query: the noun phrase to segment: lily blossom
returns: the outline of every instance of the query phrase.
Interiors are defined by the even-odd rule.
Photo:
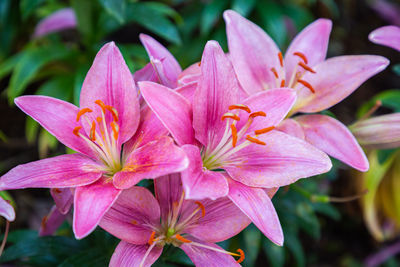
[[[244,90],[250,95],[256,94],[274,88],[285,87],[292,88],[297,93],[297,100],[290,112],[290,116],[298,112],[311,113],[322,111],[340,102],[354,91],[367,79],[385,69],[389,62],[385,57],[370,55],[342,56],[326,59],[327,48],[332,24],[329,19],[319,19],[309,25],[298,34],[292,42],[284,56],[272,39],[259,27],[230,9],[224,12],[230,57],[239,81]],[[364,153],[349,130],[339,121],[329,118],[303,118],[298,123],[308,122],[305,126],[305,140],[330,155],[361,171],[366,171],[369,167],[367,159]],[[323,120],[326,128],[322,129],[318,123]],[[315,133],[321,130],[325,133],[320,135]]]
[[[39,22],[36,27],[33,37],[38,38],[54,32],[58,32],[60,31],[77,27],[77,21],[75,13],[72,8],[65,8],[57,11],[53,13]]]
[[[171,138],[159,135],[158,128],[151,120],[140,123],[140,116],[137,92],[132,76],[118,48],[112,42],[105,45],[98,53],[83,83],[80,98],[80,108],[66,102],[46,96],[23,96],[15,99],[16,105],[38,122],[62,143],[80,153],[63,155],[17,166],[0,178],[0,189],[41,188],[74,188],[74,209],[73,230],[77,238],[82,238],[89,234],[96,226],[104,214],[117,198],[123,189],[127,189],[145,178],[153,178],[173,172],[181,171],[187,167],[188,160],[183,150],[176,146]]]
[[[279,89],[262,92],[240,101],[240,89],[232,65],[216,41],[209,41],[205,47],[200,65],[202,73],[192,100],[193,104],[178,92],[158,84],[147,82],[139,82],[139,87],[146,102],[178,143],[188,155],[190,163],[188,168],[182,172],[182,181],[186,199],[215,199],[227,196],[275,243],[282,244],[283,238],[278,218],[268,194],[262,188],[273,188],[291,184],[298,179],[326,172],[331,168],[331,162],[326,154],[303,141],[274,129],[287,114],[295,101],[296,97],[292,89]]]
[[[240,266],[232,256],[238,257],[238,262],[244,261],[244,253],[240,248],[234,253],[226,251],[213,243],[223,241],[237,234],[251,223],[243,213],[225,197],[215,201],[207,200],[201,201],[185,200],[179,174],[172,174],[155,180],[155,198],[148,189],[141,187],[133,187],[124,191],[112,207],[105,215],[100,223],[101,227],[122,240],[117,247],[111,259],[109,266],[138,266],[142,267],[152,265],[160,256],[165,245],[171,245],[181,248],[197,266]]]
[[[376,29],[370,33],[368,37],[371,42],[382,45],[390,47],[398,51],[400,51],[400,27],[396,26],[385,26],[377,29]]]

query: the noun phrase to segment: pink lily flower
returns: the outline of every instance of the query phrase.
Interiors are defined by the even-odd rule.
[[[390,47],[398,51],[400,51],[400,27],[396,26],[385,26],[377,29],[376,29],[370,33],[368,37],[371,42],[382,45]]]
[[[291,184],[298,179],[326,172],[331,168],[331,162],[326,154],[303,141],[274,129],[287,114],[295,101],[296,95],[292,89],[277,89],[259,93],[244,100],[240,100],[240,89],[231,63],[216,41],[209,41],[204,50],[201,62],[202,74],[191,102],[182,94],[161,85],[149,82],[139,82],[140,89],[145,100],[174,138],[187,154],[190,162],[188,169],[182,172],[182,181],[186,199],[215,199],[227,196],[257,225],[264,234],[277,244],[282,244],[283,237],[278,218],[268,194],[262,188],[272,188]]]
[[[155,180],[155,198],[146,187],[133,187],[123,192],[119,198],[112,207],[105,215],[100,223],[101,227],[122,240],[117,247],[111,259],[109,266],[141,266],[151,266],[161,255],[164,245],[171,244],[182,249],[197,266],[240,266],[232,256],[239,256],[238,262],[244,261],[244,252],[239,248],[236,253],[226,251],[213,243],[220,242],[234,236],[247,227],[250,222],[246,216],[225,197],[215,201],[208,200],[200,201],[185,200],[179,173],[167,176],[161,177]]]
[[[77,22],[74,10],[71,8],[65,8],[59,10],[55,12],[43,19],[37,24],[33,37],[37,38],[56,32],[77,27]]]
[[[283,56],[274,41],[259,27],[233,11],[229,10],[224,12],[230,57],[239,81],[244,90],[250,95],[274,88],[285,87],[292,88],[297,93],[297,101],[288,115],[292,115],[298,112],[313,113],[327,109],[341,101],[349,95],[367,79],[385,69],[389,62],[385,57],[371,55],[343,56],[326,59],[327,48],[332,24],[330,20],[320,18],[308,26],[296,36]],[[332,118],[322,115],[305,115],[290,122],[292,131],[296,128],[303,131],[294,135],[296,136],[304,135],[305,140],[328,154],[361,171],[366,171],[369,167],[368,161],[363,151],[350,131],[340,122]]]
[[[74,188],[74,209],[73,230],[77,238],[82,238],[92,232],[102,217],[123,190],[129,188],[145,178],[153,178],[173,172],[181,171],[187,167],[188,160],[183,150],[175,145],[170,137],[160,136],[158,121],[141,119],[136,88],[131,74],[118,48],[112,42],[105,45],[98,53],[84,81],[80,97],[80,108],[66,102],[53,98],[42,96],[22,96],[15,100],[16,105],[37,121],[62,143],[80,153],[63,155],[17,166],[0,178],[0,189],[40,188]]]

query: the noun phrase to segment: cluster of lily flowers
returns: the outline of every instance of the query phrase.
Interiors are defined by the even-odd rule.
[[[342,101],[368,79],[386,68],[389,62],[385,57],[370,55],[342,56],[326,59],[327,50],[332,21],[320,19],[307,26],[293,41],[284,56],[273,41],[263,30],[234,11],[229,10],[224,13],[227,30],[229,53],[225,53],[215,40],[206,43],[201,60],[182,71],[180,65],[168,50],[150,36],[140,34],[140,39],[150,57],[150,63],[132,75],[116,45],[112,42],[104,45],[98,53],[83,83],[80,98],[80,107],[54,98],[43,96],[23,96],[15,99],[16,105],[65,145],[79,153],[62,155],[17,166],[0,178],[0,190],[31,188],[50,188],[56,205],[42,225],[42,234],[54,232],[73,205],[73,230],[77,239],[84,238],[99,226],[121,240],[110,261],[110,266],[150,266],[156,261],[167,244],[181,248],[197,266],[238,266],[245,258],[245,252],[239,248],[233,252],[226,251],[215,244],[235,236],[252,222],[273,242],[281,246],[284,241],[282,229],[271,199],[279,187],[288,185],[300,179],[328,172],[331,167],[331,156],[360,171],[367,171],[369,167],[365,154],[350,130],[335,118],[318,113]],[[154,194],[149,189],[136,185],[143,179],[154,179]],[[7,220],[14,220],[15,214],[6,202],[1,211]]]

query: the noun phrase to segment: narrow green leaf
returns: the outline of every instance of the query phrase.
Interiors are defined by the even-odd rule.
[[[21,0],[20,3],[20,10],[22,15],[22,19],[25,20],[30,16],[35,9],[43,3],[46,1],[44,0]]]
[[[111,255],[109,255],[102,250],[97,247],[93,247],[95,248],[90,248],[82,251],[76,254],[73,254],[65,260],[60,264],[59,263],[58,267],[79,267],[83,266],[88,267],[107,266],[110,260]]]
[[[71,4],[75,12],[78,24],[78,28],[81,33],[90,41],[91,37],[94,33],[93,28],[94,30],[95,9],[95,5],[93,0],[71,0]]]
[[[7,75],[12,72],[12,71],[15,67],[21,58],[24,52],[21,52],[8,58],[3,62],[0,65],[0,80]]]
[[[273,243],[269,240],[267,238],[263,238],[263,247],[264,253],[267,257],[271,267],[280,267],[284,266],[285,260],[285,251],[284,247],[279,246]]]
[[[236,11],[242,15],[243,16],[247,17],[250,12],[254,9],[256,2],[256,0],[233,0],[232,9]]]
[[[257,258],[261,247],[261,242],[262,236],[261,231],[252,224],[251,224],[243,231],[244,241],[245,245],[244,250],[246,254],[245,256],[246,256],[245,260],[246,266],[254,266],[255,262]]]
[[[123,24],[125,21],[125,11],[126,5],[125,0],[99,0],[100,3],[105,10],[121,24]]]
[[[229,3],[229,1],[225,0],[214,0],[205,5],[202,14],[200,26],[200,30],[202,34],[206,34],[209,33],[212,28],[216,23],[218,20],[222,18],[222,13]]]

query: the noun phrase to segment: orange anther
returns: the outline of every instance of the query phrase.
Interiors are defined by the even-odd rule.
[[[240,249],[237,249],[237,251],[240,255],[240,258],[236,261],[239,263],[243,262],[245,258],[245,255],[242,249],[238,248]]]
[[[255,130],[255,134],[258,135],[263,134],[269,132],[274,129],[275,129],[275,126],[272,126],[258,130]]]
[[[231,127],[232,135],[232,146],[235,147],[237,143],[238,136],[237,135],[237,129],[234,124],[231,124],[230,129]]]
[[[278,73],[275,68],[271,68],[271,70],[273,73],[276,79],[280,78],[279,77]]]
[[[103,112],[104,113],[105,113],[106,109],[104,102],[100,100],[96,100],[95,103],[100,106]]]
[[[198,205],[202,212],[202,217],[206,216],[205,215],[205,208],[203,204],[199,201],[195,201],[196,204]]]
[[[118,112],[114,107],[107,105],[106,104],[105,108],[110,111],[113,117],[113,120],[116,122],[118,122]]]
[[[176,233],[175,238],[184,243],[190,243],[193,242],[185,238],[178,234],[177,235]]]
[[[42,219],[41,224],[42,228],[46,228],[46,225],[48,220],[48,216],[44,216]]]
[[[62,193],[62,191],[58,188],[54,188],[54,191],[59,194],[60,193]]]
[[[114,122],[116,121],[112,121],[111,123],[111,127],[113,132],[113,136],[116,141],[118,138],[119,130],[119,126]]]
[[[222,121],[226,119],[227,118],[233,119],[234,120],[239,121],[240,119],[238,116],[238,115],[231,113],[225,113],[222,117]]]
[[[284,78],[281,82],[280,87],[284,87],[285,85],[285,80]]]
[[[151,245],[153,244],[155,235],[156,233],[154,230],[151,234],[151,235],[148,241],[148,244]]]
[[[102,118],[101,117],[97,117],[96,119],[98,123],[101,123],[102,122]]]
[[[283,57],[281,52],[279,52],[278,55],[279,60],[281,68],[282,66],[283,68]]]
[[[136,225],[139,223],[135,220],[133,218],[130,222],[131,224]]]
[[[234,104],[236,105],[231,105],[227,108],[230,110],[233,110],[238,109],[243,110],[249,113],[251,113],[251,111],[249,107],[245,105],[241,104]]]
[[[261,145],[266,145],[266,143],[262,141],[252,137],[249,135],[246,136],[246,140],[247,140],[253,143]]]
[[[200,67],[201,66],[201,62],[198,62],[198,66]]]
[[[298,82],[306,87],[313,93],[315,93],[315,91],[313,87],[307,82],[303,80],[299,79],[296,81]]]
[[[84,108],[78,111],[76,120],[77,122],[79,121],[81,116],[84,114],[90,112],[88,113],[92,112],[92,110],[88,108]]]
[[[93,120],[92,125],[90,131],[90,133],[89,138],[93,141],[97,140],[96,139],[95,134],[96,125],[94,121]]]
[[[304,61],[305,64],[308,64],[308,60],[307,58],[303,53],[299,52],[295,52],[295,53],[292,54],[299,57]]]
[[[74,134],[79,137],[79,131],[82,127],[83,126],[78,126],[73,129],[73,134]]]
[[[266,113],[262,111],[257,111],[259,112],[254,112],[249,115],[249,118],[252,118],[260,116],[265,117],[266,115]]]
[[[308,71],[312,73],[316,73],[314,70],[302,62],[299,62],[298,65],[305,69],[307,71]]]

